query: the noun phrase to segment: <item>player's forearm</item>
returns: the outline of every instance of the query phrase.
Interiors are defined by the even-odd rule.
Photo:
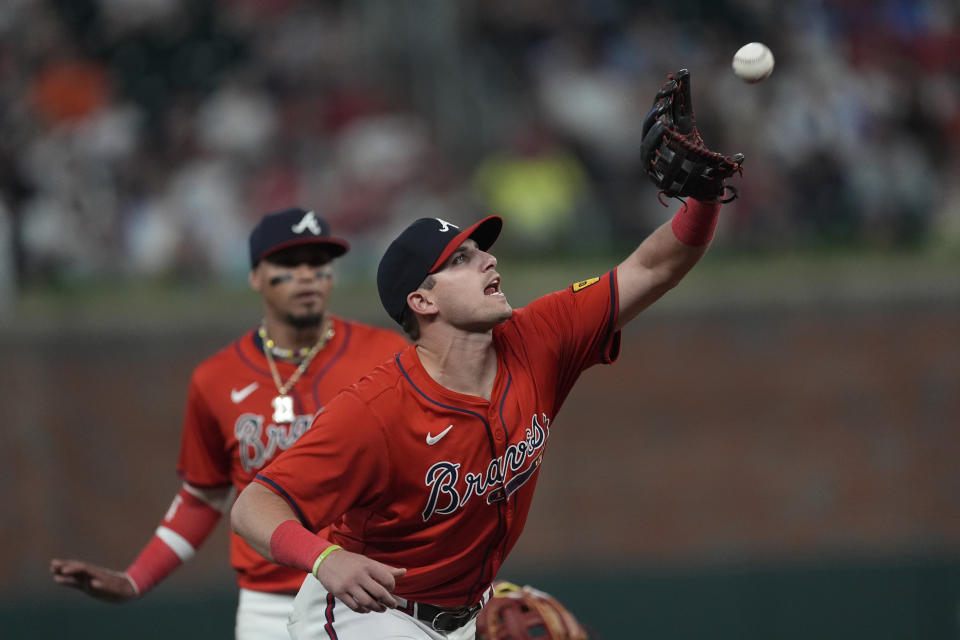
[[[172,502],[154,535],[125,572],[138,595],[143,595],[164,579],[181,564],[192,558],[196,551],[210,535],[222,515],[222,507],[230,490],[229,486],[210,489],[199,489],[185,483]]]
[[[246,540],[251,547],[270,561],[283,565],[314,573],[322,560],[332,551],[340,548],[305,528],[296,518],[294,512],[281,497],[254,481],[241,493],[232,510],[231,521],[235,532]]]
[[[636,250],[617,267],[617,280],[620,312],[617,321],[617,329],[621,328],[677,284],[704,255],[713,237],[719,211],[720,203],[703,203],[691,198],[672,220],[663,224],[644,240]]]
[[[269,560],[273,561],[270,544],[274,532],[281,523],[290,520],[296,520],[296,515],[285,500],[272,491],[257,482],[251,482],[239,495],[231,510],[231,527],[240,536],[256,551]]]

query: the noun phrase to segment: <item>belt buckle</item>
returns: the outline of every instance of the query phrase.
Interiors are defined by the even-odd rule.
[[[449,632],[458,629],[468,622],[474,613],[480,609],[475,605],[456,612],[450,611],[441,611],[436,614],[431,623],[433,630],[440,632]],[[448,616],[450,619],[448,623],[450,626],[445,625],[441,627],[440,622],[442,616]]]
[[[432,629],[439,632],[446,632],[454,630],[459,627],[448,628],[439,626],[438,623],[442,616],[455,615],[448,612],[440,611],[434,617],[431,623]]]

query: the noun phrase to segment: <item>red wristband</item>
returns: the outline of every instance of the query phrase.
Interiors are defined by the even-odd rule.
[[[125,573],[130,578],[139,596],[143,595],[166,577],[183,562],[174,550],[158,537],[154,536],[143,549],[131,565],[127,568]]]
[[[712,241],[718,221],[720,202],[703,202],[690,198],[675,215],[671,224],[675,237],[685,245],[697,247],[707,245]]]
[[[182,563],[192,558],[196,550],[207,538],[215,527],[221,516],[220,511],[188,492],[186,488],[181,488],[171,504],[163,520],[157,528],[153,537],[126,571],[140,595],[144,594],[167,576]]]
[[[270,540],[270,551],[272,558],[275,563],[303,570],[309,573],[313,570],[313,565],[319,555],[333,543],[312,533],[305,528],[297,520],[286,520],[275,528]]]

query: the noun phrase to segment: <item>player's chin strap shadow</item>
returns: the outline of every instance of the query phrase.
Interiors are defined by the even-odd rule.
[[[731,202],[737,199],[739,195],[738,189],[734,186],[730,185],[724,185],[724,189],[719,197],[714,201],[724,204]],[[669,206],[669,201],[664,201],[663,196],[667,195],[666,191],[660,190],[657,195],[658,201],[665,207]],[[686,200],[676,195],[668,196],[669,199],[676,199],[685,205],[686,205]],[[728,191],[730,195],[726,195]]]

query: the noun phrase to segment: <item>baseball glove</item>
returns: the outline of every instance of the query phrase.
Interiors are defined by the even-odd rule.
[[[501,582],[495,585],[495,593],[479,613],[476,625],[476,640],[588,640],[587,633],[570,612],[552,596],[528,586],[519,587],[510,583]]]
[[[692,105],[689,70],[683,69],[667,75],[667,81],[656,95],[653,106],[644,121],[641,148],[642,166],[663,195],[670,197],[692,197],[699,200],[728,202],[736,198],[737,192],[734,187],[724,185],[724,181],[735,173],[742,174],[743,154],[724,156],[707,148],[697,128]],[[725,198],[725,191],[731,192]]]

